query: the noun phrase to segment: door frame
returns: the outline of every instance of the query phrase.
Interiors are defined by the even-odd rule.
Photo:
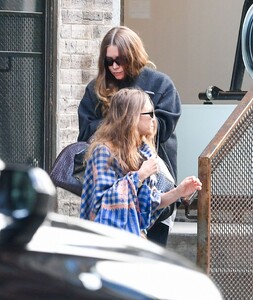
[[[46,171],[50,171],[54,160],[56,156],[56,114],[57,92],[57,39],[58,11],[58,0],[46,0],[45,15],[45,82],[44,105],[44,132],[43,167]]]

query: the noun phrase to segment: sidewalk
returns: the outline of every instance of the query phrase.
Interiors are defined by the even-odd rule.
[[[167,247],[166,248],[176,252],[176,253],[180,254],[185,257],[192,261],[194,263],[196,263],[197,255],[197,222],[195,221],[189,220],[184,216],[183,215],[184,211],[180,210],[178,210],[177,215],[177,217],[171,232],[170,232],[168,240]]]

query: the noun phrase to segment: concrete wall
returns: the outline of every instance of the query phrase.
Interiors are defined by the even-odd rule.
[[[99,52],[99,47],[101,40],[107,31],[112,27],[120,24],[120,0],[59,0],[58,3],[58,67],[58,88],[57,111],[57,152],[59,153],[64,147],[77,140],[78,130],[78,120],[77,113],[78,105],[83,95],[87,83],[97,75],[97,60]],[[74,196],[58,188],[58,212],[67,215],[79,215],[80,198]]]

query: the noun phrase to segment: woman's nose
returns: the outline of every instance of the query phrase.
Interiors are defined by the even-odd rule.
[[[117,69],[119,66],[114,60],[112,67],[115,69]]]

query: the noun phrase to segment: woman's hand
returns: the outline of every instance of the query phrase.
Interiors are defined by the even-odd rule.
[[[138,172],[139,178],[142,182],[143,181],[150,176],[157,173],[159,169],[158,162],[157,158],[153,157],[151,157],[143,162]]]
[[[197,190],[201,190],[202,188],[202,184],[198,178],[194,176],[191,176],[187,177],[178,185],[176,189],[180,196],[181,197],[185,197],[189,196]]]
[[[195,192],[197,190],[201,190],[202,188],[202,184],[199,179],[194,176],[189,176],[184,179],[177,187],[165,193],[161,193],[161,202],[159,206],[159,208],[163,208],[169,205],[177,200],[177,199],[189,196]]]

